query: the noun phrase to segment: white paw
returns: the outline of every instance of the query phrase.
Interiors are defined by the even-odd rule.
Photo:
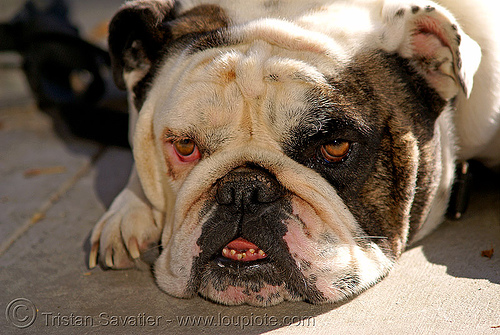
[[[481,50],[478,44],[469,37],[461,28],[451,13],[437,4],[423,0],[417,3],[388,0],[382,10],[383,25],[379,34],[380,47],[387,52],[396,52],[404,58],[411,59],[421,75],[425,77],[430,85],[446,100],[452,99],[462,90],[468,97],[473,85],[473,77],[479,66],[481,58]]]
[[[122,269],[135,267],[144,268],[148,266],[147,258],[151,258],[158,255],[158,245],[161,237],[162,225],[162,214],[151,208],[150,204],[136,195],[134,192],[126,188],[116,198],[109,209],[94,227],[90,239],[91,249],[89,257],[89,268],[96,267],[98,260],[103,265],[109,268]]]
[[[401,47],[405,43],[405,39],[412,35],[417,28],[415,26],[415,21],[421,16],[440,16],[435,6],[429,3],[422,1],[418,4],[404,2],[402,5],[401,1],[387,1],[384,6],[382,11],[383,21],[385,23],[384,30],[380,37],[384,49],[388,51],[393,51]],[[411,57],[411,47],[407,50],[403,50],[404,57]]]

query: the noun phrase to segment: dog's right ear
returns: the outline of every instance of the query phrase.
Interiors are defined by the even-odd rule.
[[[170,0],[140,0],[126,3],[115,15],[109,25],[109,36],[108,41],[114,80],[117,86],[121,89],[130,89],[147,74],[151,68],[160,59],[160,52],[167,41],[171,39],[171,30],[163,23],[173,20],[174,16],[174,1]]]
[[[108,41],[115,83],[119,88],[131,91],[136,84],[147,75],[162,58],[168,44],[187,36],[195,37],[228,26],[228,20],[224,12],[220,7],[213,5],[200,5],[179,14],[175,0],[137,0],[128,2],[116,13],[110,24]]]

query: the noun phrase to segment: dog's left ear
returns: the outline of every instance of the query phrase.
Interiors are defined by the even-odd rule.
[[[461,89],[468,98],[473,85],[473,77],[481,61],[481,50],[478,44],[463,32],[460,26],[446,9],[435,4],[426,2],[424,6],[402,4],[402,1],[387,1],[383,8],[382,13],[384,24],[379,36],[383,49],[389,52],[398,52],[403,58],[410,59],[415,68],[427,81],[430,86],[436,90],[443,99],[448,100],[456,96]]]

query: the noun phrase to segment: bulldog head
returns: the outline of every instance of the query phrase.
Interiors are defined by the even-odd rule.
[[[439,7],[384,6],[381,2],[347,7],[337,4],[310,5],[300,0],[283,7],[277,3],[247,10],[244,3],[221,1],[219,5],[188,6],[167,1],[146,0],[127,3],[111,22],[109,42],[117,85],[128,88],[133,108],[139,111],[132,147],[142,186],[151,204],[166,214],[161,253],[154,270],[160,288],[177,297],[200,295],[223,304],[273,305],[284,300],[304,300],[314,303],[339,301],[365,290],[385,276],[409,242],[436,226],[445,211],[452,176],[453,146],[447,123],[454,96],[470,90],[479,52],[476,44],[464,34],[445,10]],[[264,18],[274,13],[286,19]],[[459,48],[467,44],[467,54]]]

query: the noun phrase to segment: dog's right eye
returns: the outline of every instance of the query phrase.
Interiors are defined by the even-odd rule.
[[[193,140],[187,139],[181,139],[183,140],[176,141],[174,144],[175,150],[176,148],[177,153],[183,156],[187,156],[191,155],[194,151],[196,147],[196,145]]]
[[[179,159],[183,162],[192,162],[202,157],[196,144],[193,140],[189,139],[182,139],[171,142]]]

